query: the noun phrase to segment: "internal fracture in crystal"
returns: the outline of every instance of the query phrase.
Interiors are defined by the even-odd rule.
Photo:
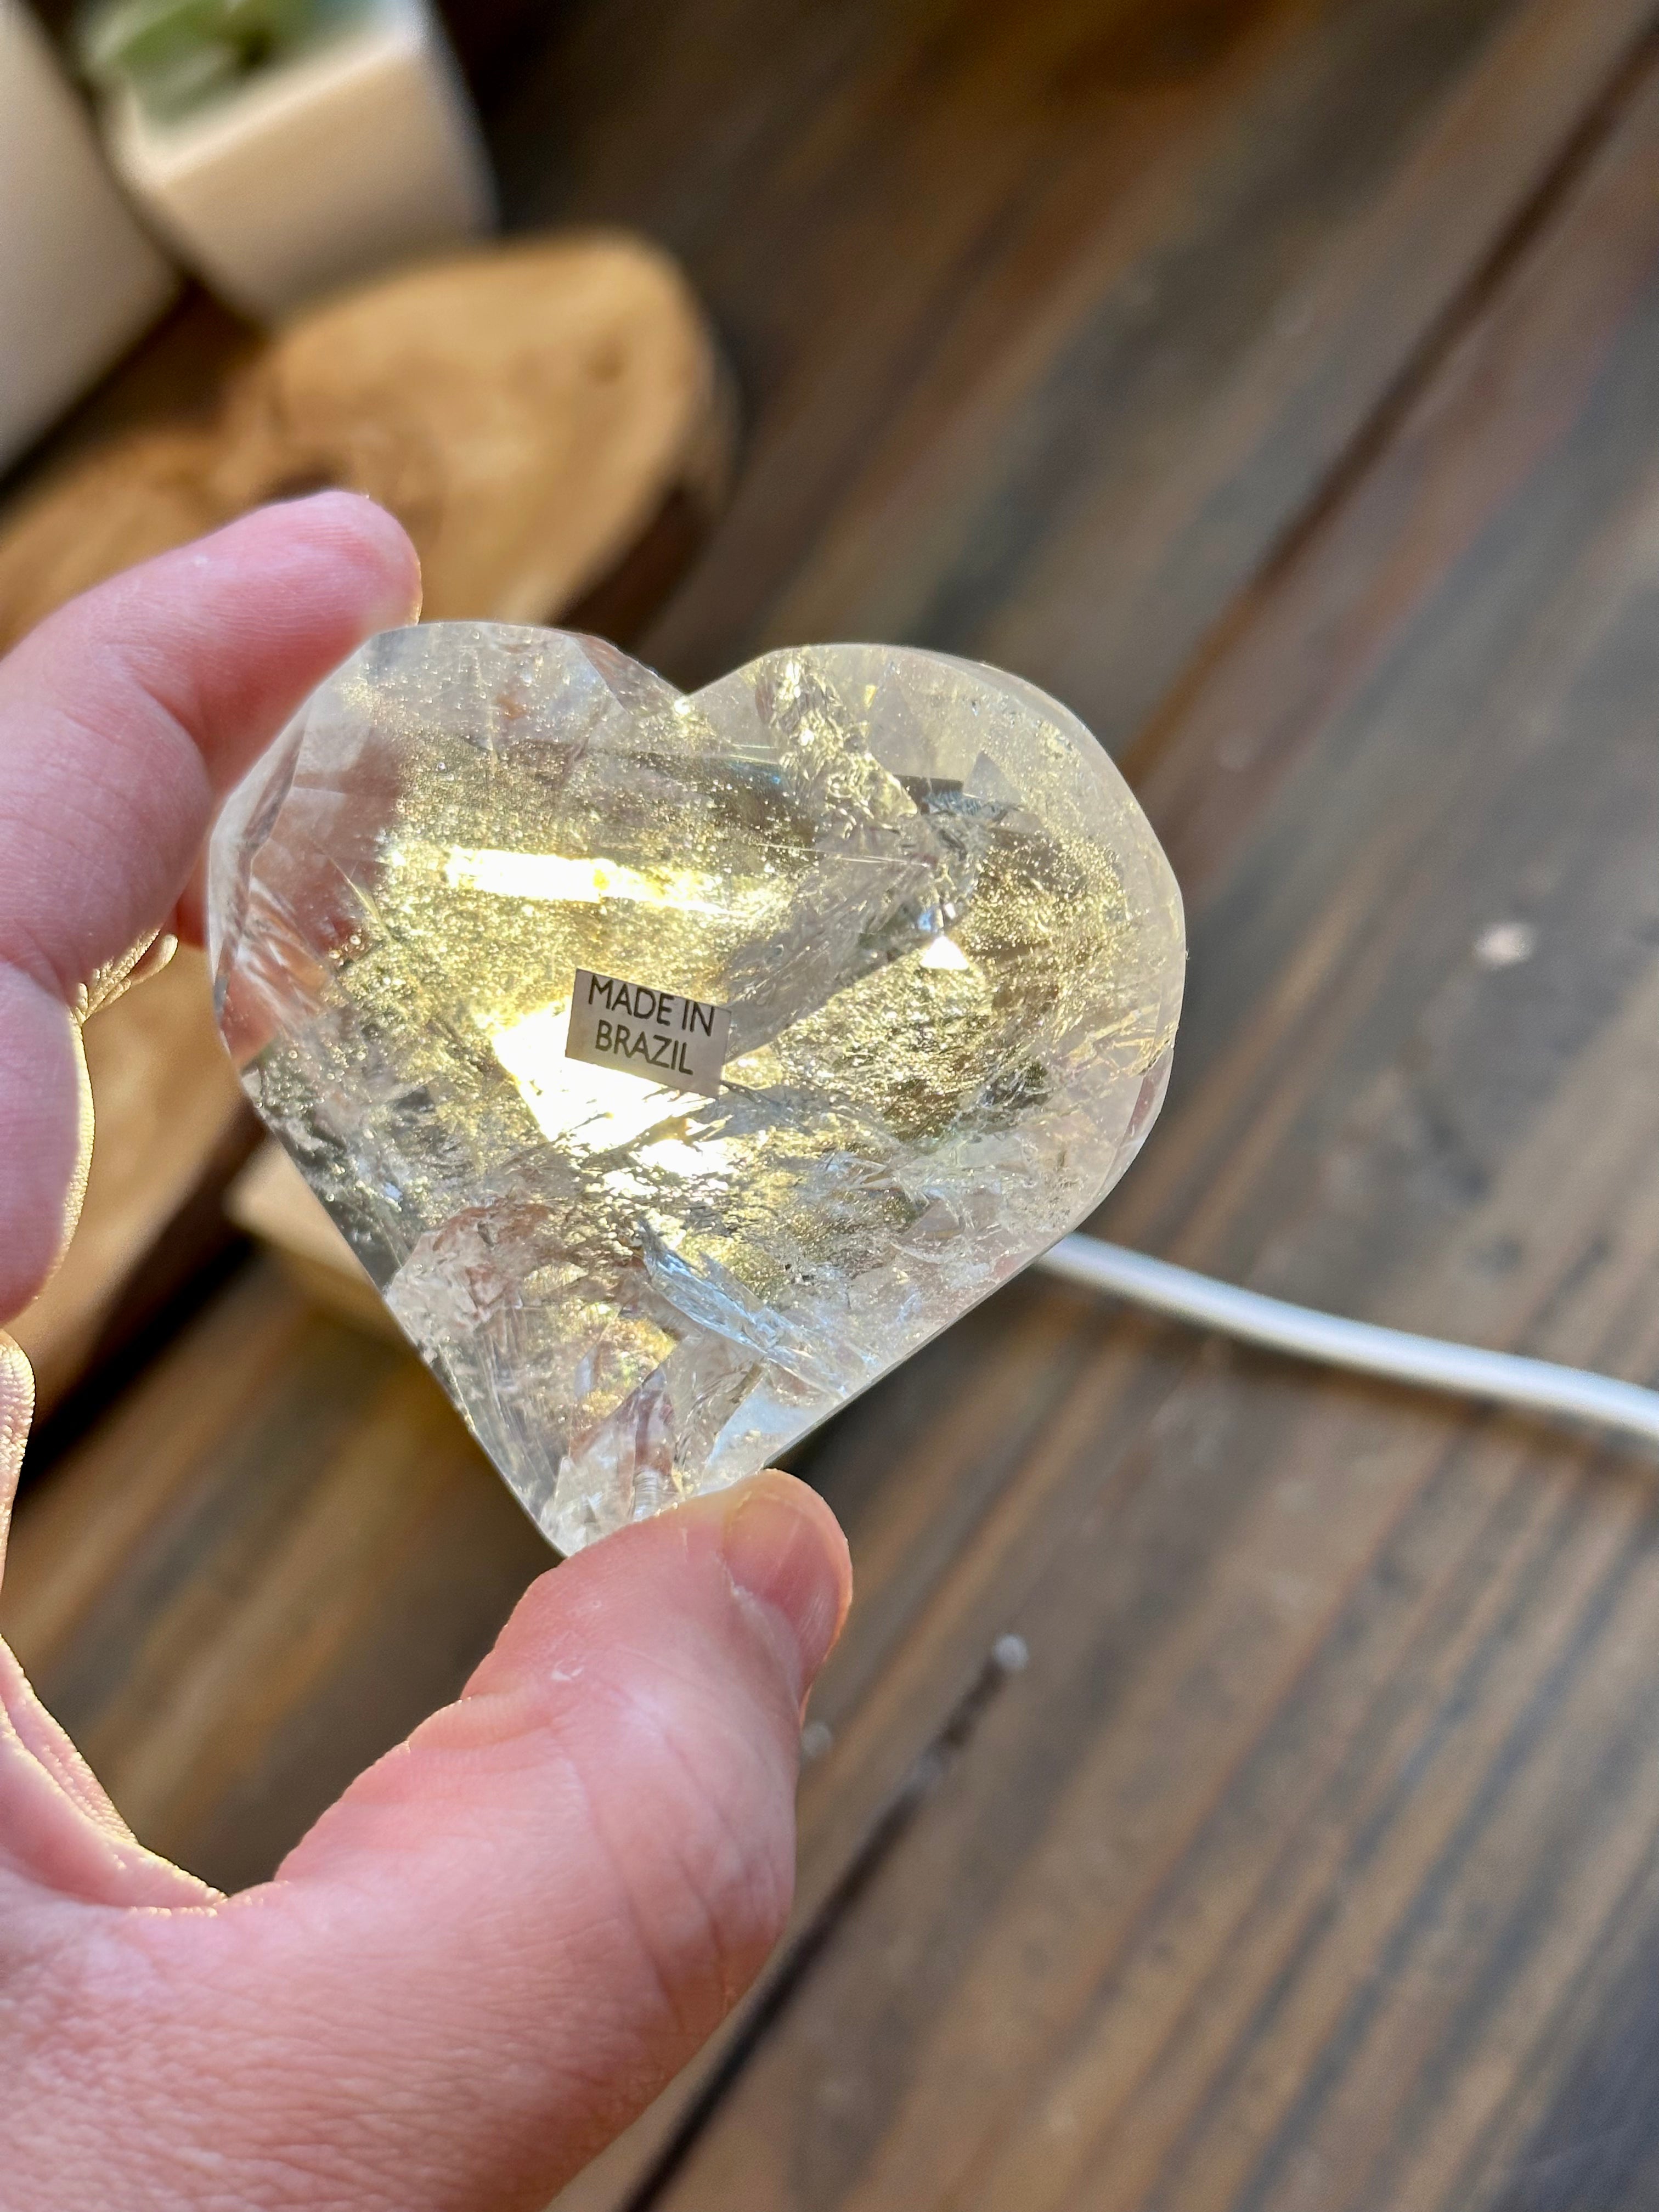
[[[212,842],[209,918],[221,1025],[247,1087],[500,1470],[553,1543],[568,1552],[669,1503],[753,1473],[1014,1273],[1097,1206],[1137,1149],[1163,1097],[1185,957],[1179,892],[1158,842],[1115,769],[1074,717],[1017,678],[926,651],[850,645],[774,653],[690,697],[600,641],[556,631],[450,623],[374,638],[319,690],[227,804]],[[717,1097],[565,1055],[576,970],[730,1012]]]

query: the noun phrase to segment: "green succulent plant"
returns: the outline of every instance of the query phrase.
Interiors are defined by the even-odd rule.
[[[100,0],[84,12],[76,32],[80,59],[88,76],[102,89],[130,87],[149,113],[159,119],[173,119],[232,89],[256,73],[295,54],[364,4],[364,0]]]

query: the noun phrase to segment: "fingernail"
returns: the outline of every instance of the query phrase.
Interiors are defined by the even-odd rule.
[[[803,1698],[839,1636],[851,1596],[851,1569],[844,1537],[828,1507],[806,1487],[787,1475],[769,1471],[728,1492],[721,1533],[722,1556],[733,1583],[788,1632],[789,1650],[797,1663],[797,1695]]]

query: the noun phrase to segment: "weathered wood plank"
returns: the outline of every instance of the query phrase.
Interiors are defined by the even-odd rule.
[[[854,1905],[678,2170],[649,2200],[678,2207],[1259,2207],[1461,2206],[1495,2201],[1594,2090],[1574,2075],[1585,1996],[1659,1838],[1659,1793],[1646,1750],[1659,1717],[1659,1523],[1648,1470],[1552,1435],[1094,1316],[1091,1358],[1067,1334],[1056,1403],[805,1778],[806,1863],[913,1756],[922,1715],[943,1717],[996,1633],[1018,1631],[1032,1655]],[[1659,365],[1659,226],[1648,185],[1659,143],[1659,89],[1650,80],[1351,497],[1328,517],[1168,732],[1148,784],[1198,804],[1233,732],[1278,746],[1231,854],[1218,826],[1196,841],[1193,984],[1180,1090],[1144,1161],[1108,1214],[1112,1230],[1296,1297],[1646,1375],[1659,1366],[1659,762],[1651,735]],[[864,1466],[848,1511],[856,1538],[906,1509]],[[1494,969],[1473,948],[1501,920],[1536,933],[1531,959]],[[1626,2166],[1650,2152],[1644,2100],[1619,2112]]]
[[[257,1881],[356,1773],[459,1688],[527,1583],[550,1564],[545,1545],[473,1445],[430,1377],[401,1350],[315,1314],[268,1261],[252,1266],[17,1511],[0,1622],[32,1676],[145,1840],[228,1888]]]
[[[803,1892],[808,1913],[828,1893],[878,1808],[897,1789],[927,1726],[937,1726],[1015,1607],[996,1607],[1017,1537],[1009,1510],[992,1512],[1026,1435],[1047,1432],[1049,1447],[1023,1469],[1021,1488],[1042,1499],[1065,1460],[1059,1425],[1069,1409],[1084,1439],[1127,1419],[1168,1393],[1163,1366],[1184,1356],[1180,1338],[1135,1329],[1152,1356],[1115,1352],[1081,1409],[1067,1407],[1067,1382],[1095,1326],[1086,1310],[1027,1288],[992,1308],[1031,1349],[1024,1386],[1018,1361],[1003,1375],[984,1364],[996,1322],[981,1316],[835,1432],[814,1470],[852,1525],[861,1578],[860,1617],[819,1691],[814,1710],[823,1724],[840,1732],[908,1629],[927,1647],[951,1652],[951,1664],[918,1696],[914,1676],[891,1698],[878,1765],[860,1771],[849,1752],[814,1769],[804,1793]],[[1323,551],[1328,591],[1322,620],[1311,619],[1304,583],[1294,648],[1306,673],[1304,693],[1285,692],[1285,624],[1261,643],[1249,623],[1242,630],[1278,680],[1277,716],[1295,731],[1279,740],[1255,726],[1269,708],[1257,679],[1207,683],[1173,725],[1191,732],[1182,746],[1155,729],[1159,751],[1141,763],[1153,806],[1191,884],[1216,875],[1271,781],[1315,727],[1333,659],[1320,653],[1331,624],[1347,611],[1352,579]],[[1493,76],[1468,83],[1419,143],[1419,162],[1389,212],[1396,215],[1435,178],[1467,179],[1471,153],[1501,128],[1505,97],[1534,119],[1574,26],[1536,14],[1487,52]],[[671,2103],[607,2168],[572,2195],[572,2204],[621,2201],[623,2180],[664,2138],[674,2109]],[[914,538],[899,527],[896,540],[872,545],[871,589],[899,588]],[[915,471],[929,471],[951,426],[936,421],[904,448]],[[957,1616],[927,1604],[933,1577],[957,1561]],[[960,1566],[965,1536],[983,1532],[979,1579],[964,1599]],[[1355,271],[1338,259],[1301,273],[1304,282],[1353,287]],[[1503,468],[1519,466],[1513,421],[1498,442]],[[992,450],[1007,424],[984,415],[977,427]],[[1129,501],[1123,512],[1126,544],[1147,517]],[[1447,530],[1468,529],[1478,495],[1446,522]],[[1361,562],[1376,523],[1369,514],[1353,539]],[[997,1410],[1000,1381],[1014,1405],[1030,1409],[1011,1417]],[[1149,1168],[1143,1162],[1121,1199],[1131,1205]],[[979,650],[977,640],[952,630],[939,641]],[[1252,700],[1250,724],[1235,727],[1241,697]],[[894,1407],[919,1409],[892,1435]],[[908,1695],[917,1698],[908,1733],[899,1715]],[[918,490],[919,530],[935,511]],[[1425,574],[1436,573],[1433,546],[1421,554]],[[1422,245],[1422,216],[1403,231]],[[1380,620],[1368,600],[1360,623]],[[948,469],[928,480],[936,494]]]
[[[659,3],[580,10],[495,125],[513,219],[620,218],[663,237],[685,261],[730,342],[751,400],[746,466],[732,507],[690,580],[645,640],[647,653],[678,679],[705,681],[768,644],[862,635],[911,639],[1001,661],[1056,691],[1117,750],[1129,739],[1494,248],[1652,15],[1644,0],[1476,1],[1451,9],[1413,0],[1060,0],[1037,9],[911,0],[891,9],[791,9],[730,0],[693,16]],[[545,158],[549,107],[568,134],[556,165]],[[717,54],[750,58],[728,75]]]

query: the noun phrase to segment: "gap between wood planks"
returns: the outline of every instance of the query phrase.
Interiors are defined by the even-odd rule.
[[[1247,628],[1273,589],[1384,454],[1418,401],[1568,197],[1659,64],[1659,22],[1638,34],[1534,186],[1498,232],[1472,275],[1439,314],[1350,439],[1305,505],[1271,546],[1249,580],[1215,621],[1127,753],[1123,764],[1132,783],[1146,774],[1213,666]],[[788,2009],[843,1923],[913,1828],[951,1770],[968,1751],[990,1706],[1025,1660],[1018,1638],[1000,1638],[946,1719],[883,1802],[818,1909],[776,1955],[714,2069],[638,2181],[619,2202],[617,2212],[653,2212],[678,2177],[753,2057]]]

